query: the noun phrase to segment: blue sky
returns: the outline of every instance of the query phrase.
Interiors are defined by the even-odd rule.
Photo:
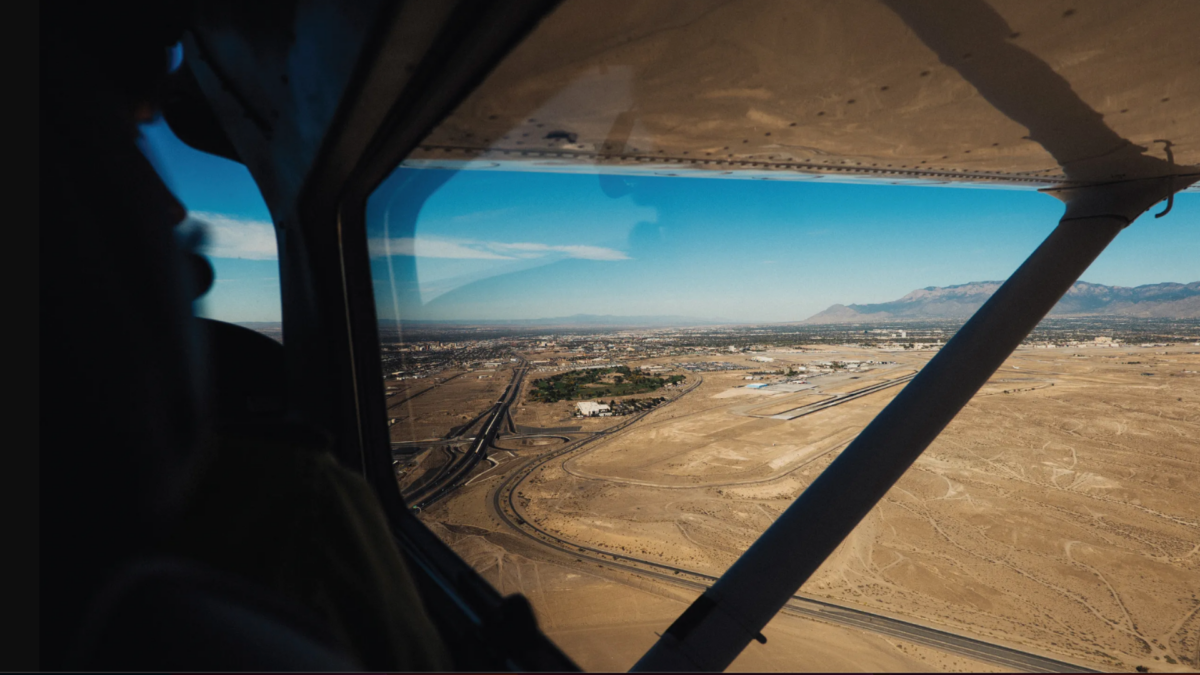
[[[715,178],[677,178],[475,170],[459,171],[401,168],[372,196],[367,214],[380,315],[439,319],[526,319],[580,314],[667,315],[752,322],[801,320],[833,304],[885,302],[917,288],[1005,278],[1053,228],[1063,208],[1054,198],[1033,191]],[[279,321],[278,275],[269,215],[245,167],[186,148],[161,122],[145,128],[150,151],[173,190],[197,219],[207,223],[217,284],[201,304],[205,315],[230,321]],[[1200,194],[1177,196],[1174,212],[1162,220],[1146,215],[1121,235],[1082,278],[1095,283],[1124,286],[1200,280]]]
[[[144,139],[143,149],[174,194],[183,202],[191,217],[204,223],[209,242],[206,252],[215,270],[215,286],[197,304],[197,313],[212,318],[233,322],[281,321],[279,277],[276,245],[269,211],[248,170],[241,164],[192,149],[174,136],[162,120],[142,127]]]

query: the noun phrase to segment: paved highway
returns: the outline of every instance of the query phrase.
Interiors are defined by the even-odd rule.
[[[421,511],[456,490],[479,462],[486,458],[488,449],[501,427],[508,419],[508,409],[515,399],[527,370],[527,365],[522,361],[515,370],[511,381],[497,401],[480,416],[488,415],[481,432],[477,434],[469,449],[456,461],[450,462],[439,474],[437,478],[405,498],[414,510]],[[472,427],[473,422],[461,428],[460,432]]]
[[[936,648],[948,652],[1024,672],[1102,672],[1078,665],[920,624],[797,593],[781,611],[855,628]],[[524,517],[514,497],[520,484],[536,470],[548,462],[583,449],[598,440],[622,431],[645,416],[647,411],[609,429],[527,462],[503,480],[492,495],[492,506],[499,518],[516,532],[548,548],[612,568],[699,590],[707,589],[718,577],[649,560],[623,555],[573,542],[549,533]],[[873,385],[825,403],[836,405],[912,378],[902,378],[879,385]],[[698,381],[680,395],[685,395],[699,386]]]

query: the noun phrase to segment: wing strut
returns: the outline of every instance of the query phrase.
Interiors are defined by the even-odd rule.
[[[1085,187],[1061,191],[1055,195],[1067,203],[1066,212],[1055,230],[879,415],[724,574],[685,611],[632,670],[637,671],[722,671],[734,660],[873,507],[1018,346],[1121,230],[1163,197],[1164,178]],[[1182,189],[1181,180],[1167,189]]]

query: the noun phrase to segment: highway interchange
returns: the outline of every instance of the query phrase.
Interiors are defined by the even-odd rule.
[[[461,427],[457,433],[451,435],[451,440],[474,426],[480,418],[486,415],[487,419],[481,431],[472,439],[469,449],[459,457],[448,462],[437,475],[404,497],[415,511],[422,511],[460,487],[475,468],[488,457],[488,452],[501,428],[505,424],[514,429],[509,409],[515,399],[528,367],[523,360],[514,371],[512,379],[499,398],[488,410]]]
[[[502,479],[492,493],[490,503],[497,517],[514,531],[543,547],[613,569],[700,591],[710,586],[718,578],[703,573],[592,547],[565,539],[544,530],[523,515],[515,496],[523,482],[542,466],[556,460],[563,462],[592,447],[599,441],[623,432],[652,411],[642,411],[606,429],[567,443],[563,447],[529,459]],[[1102,672],[1064,661],[803,594],[796,594],[781,611],[911,642],[1022,672]],[[481,417],[487,417],[481,431],[471,440],[469,449],[450,461],[432,479],[404,497],[415,511],[423,511],[465,484],[476,467],[485,460],[503,428],[511,432],[499,440],[533,437],[540,434],[518,434],[510,412],[529,367],[523,361],[515,368],[512,380],[498,400],[478,417],[458,429],[460,434],[475,426]],[[910,376],[865,387],[816,404],[787,412],[787,419],[817,412],[910,380]],[[699,378],[664,406],[690,393],[702,384],[704,378]]]

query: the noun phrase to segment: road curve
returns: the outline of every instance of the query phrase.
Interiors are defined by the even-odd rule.
[[[502,423],[506,420],[509,407],[515,399],[528,367],[523,361],[515,370],[511,381],[497,401],[480,416],[488,415],[487,420],[468,450],[460,459],[439,475],[438,480],[405,497],[413,510],[422,511],[460,487],[463,481],[470,473],[487,455],[487,450],[495,438]],[[469,427],[462,427],[460,433]]]
[[[781,611],[905,640],[1022,672],[1102,672],[1071,663],[834,602],[797,593]],[[552,460],[580,450],[600,439],[624,429],[645,416],[649,411],[616,426],[529,461],[500,482],[492,496],[492,507],[501,521],[523,536],[548,548],[609,567],[701,591],[712,585],[717,577],[682,568],[584,545],[551,534],[525,518],[519,510],[514,497],[518,487],[537,469]],[[694,390],[701,382],[697,382],[671,402]]]

